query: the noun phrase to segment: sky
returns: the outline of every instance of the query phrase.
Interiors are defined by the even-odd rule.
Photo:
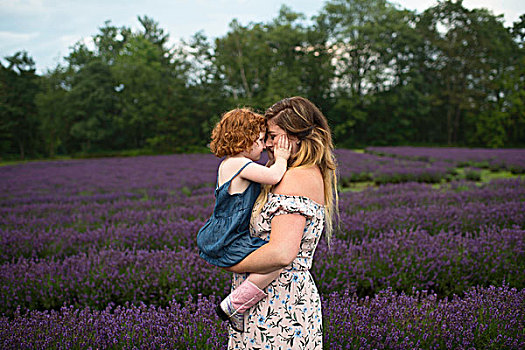
[[[234,18],[244,25],[253,22],[267,22],[276,17],[282,4],[289,6],[292,10],[302,13],[308,18],[319,13],[326,1],[320,0],[94,0],[0,0],[0,60],[24,49],[34,59],[38,73],[44,73],[63,61],[63,57],[68,55],[72,46],[79,41],[87,41],[99,32],[99,28],[108,20],[117,27],[124,26],[134,29],[141,28],[136,17],[145,15],[155,20],[170,36],[173,43],[181,39],[187,39],[200,30],[210,38],[220,37],[227,33],[229,24]],[[468,8],[487,8],[497,15],[504,14],[505,26],[511,26],[525,11],[525,0],[464,0],[463,5]],[[390,0],[402,7],[420,12],[435,4],[437,0]]]

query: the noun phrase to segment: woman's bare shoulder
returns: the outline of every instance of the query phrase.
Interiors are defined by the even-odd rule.
[[[322,175],[320,171],[317,167],[309,167],[307,168],[292,168],[287,171],[280,182],[275,188],[273,192],[277,194],[301,196],[307,197],[319,203],[324,204],[324,188]]]

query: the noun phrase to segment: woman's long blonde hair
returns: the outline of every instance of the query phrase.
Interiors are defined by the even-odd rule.
[[[301,97],[284,98],[266,110],[265,115],[266,120],[271,121],[285,131],[290,136],[295,136],[300,141],[298,151],[289,158],[288,163],[289,168],[316,166],[320,169],[323,178],[324,188],[326,227],[326,235],[329,242],[333,229],[333,224],[338,205],[337,182],[336,170],[337,166],[333,150],[333,145],[331,131],[326,118],[318,108],[308,99]],[[256,202],[252,217],[259,215],[267,201],[268,194],[275,187],[267,185],[262,187],[261,193]]]

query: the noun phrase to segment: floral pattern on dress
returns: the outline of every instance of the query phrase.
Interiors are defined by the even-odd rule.
[[[267,202],[259,215],[251,225],[251,234],[268,241],[270,236],[271,228],[271,221],[276,215],[295,214],[300,214],[307,218],[298,255],[265,290],[268,296],[245,312],[245,332],[240,333],[230,328],[228,349],[250,349],[254,350],[263,349],[281,350],[290,349],[322,349],[322,326],[321,303],[317,288],[309,270],[312,264],[312,259],[324,226],[325,212],[323,206],[306,197],[285,195],[269,193]],[[240,285],[246,278],[248,274],[234,274],[232,280],[232,290]]]

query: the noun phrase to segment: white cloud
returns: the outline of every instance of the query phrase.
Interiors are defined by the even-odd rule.
[[[63,35],[58,37],[56,41],[56,45],[53,45],[58,49],[57,54],[60,58],[68,55],[71,51],[75,44],[80,43],[84,44],[89,50],[95,50],[95,44],[92,37],[86,37],[82,38],[77,35]]]
[[[30,15],[41,12],[47,10],[43,0],[0,0],[0,8],[4,15],[8,15],[25,16]]]
[[[507,26],[511,26],[513,22],[518,20],[519,16],[525,12],[525,6],[523,0],[463,0],[463,6],[469,9],[478,8],[487,8],[495,15],[504,14],[505,24]],[[392,3],[398,4],[402,7],[421,12],[428,8],[436,5],[438,0],[392,0]]]
[[[494,15],[499,15],[504,14],[504,17],[506,25],[511,26],[513,22],[518,20],[520,15],[525,13],[525,6],[523,1],[517,0],[506,0],[502,1],[492,0],[464,0],[463,6],[464,6],[470,9],[475,8],[486,8],[490,10]]]
[[[79,35],[63,35],[58,38],[61,45],[61,46],[68,47],[72,46],[82,39],[77,36]]]
[[[13,42],[18,44],[19,43],[24,41],[28,41],[34,39],[38,37],[40,33],[36,32],[30,33],[20,33],[5,31],[0,31],[0,41],[6,42]]]

